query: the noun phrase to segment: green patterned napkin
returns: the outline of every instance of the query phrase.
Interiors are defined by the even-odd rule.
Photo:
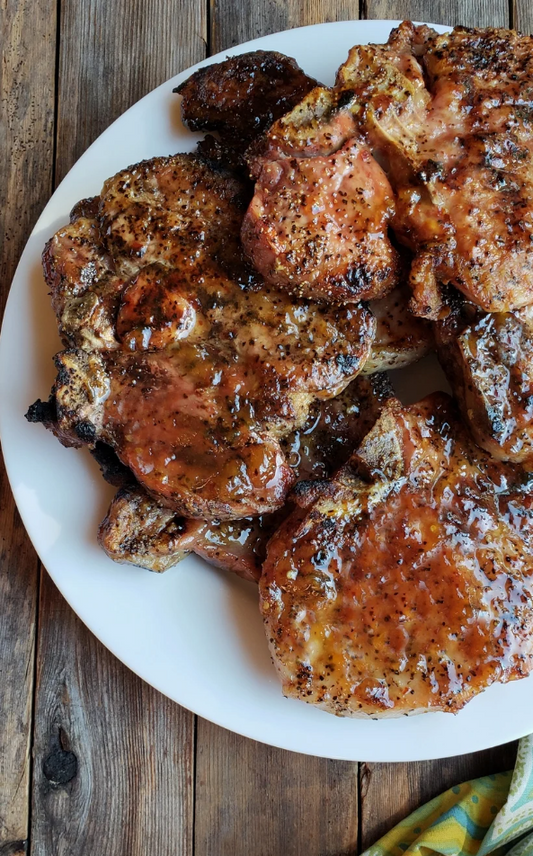
[[[519,742],[515,771],[483,777],[454,787],[415,811],[365,852],[362,856],[429,856],[434,853],[447,856],[485,856],[489,854],[515,856],[533,856],[533,734]]]

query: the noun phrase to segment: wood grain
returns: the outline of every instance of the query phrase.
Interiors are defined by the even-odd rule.
[[[210,52],[214,53],[251,39],[290,28],[324,22],[359,19],[359,0],[263,0],[263,2],[243,2],[243,0],[211,0],[210,21]]]
[[[112,4],[104,0],[61,0],[57,146],[57,175],[60,179],[97,136],[128,107],[149,91],[173,75],[204,58],[206,49],[206,0],[113,0]]]
[[[44,0],[8,0],[0,5],[0,43],[3,47],[0,68],[0,281],[0,318],[3,311],[12,277],[21,251],[34,223],[50,192],[52,179],[55,40],[54,7]],[[15,508],[3,465],[0,460],[0,600],[2,615],[0,622],[0,820],[0,853],[14,855],[24,853],[28,834],[28,803],[30,772],[30,742],[34,663],[38,561]]]
[[[32,825],[32,856],[96,856],[147,856],[192,856],[194,717],[142,681],[114,658],[82,624],[58,593],[48,575],[43,576],[38,646]]]
[[[509,5],[508,0],[434,0],[430,3],[425,0],[363,0],[362,17],[368,18],[399,19],[407,19],[454,25],[475,26],[508,26],[509,18]]]
[[[195,842],[198,856],[284,853],[301,854],[351,853],[368,845],[415,807],[453,784],[482,773],[512,766],[513,748],[454,759],[418,764],[380,765],[361,764],[359,774],[361,791],[359,796],[356,778],[356,765],[290,755],[256,744],[200,721],[198,725]],[[211,6],[211,47],[214,52],[251,38],[288,27],[325,20],[340,20],[357,16],[357,7],[354,3],[322,4],[271,3],[243,5],[236,1]],[[508,4],[497,0],[487,3],[442,2],[434,4],[406,2],[388,3],[383,0],[368,0],[361,10],[369,17],[428,19],[437,22],[479,25],[505,25],[508,21]],[[357,800],[360,805],[360,827],[362,840],[357,842]]]
[[[530,0],[512,0],[511,7],[512,18],[511,25],[515,28],[522,32],[529,34],[533,34],[533,7]]]
[[[355,856],[357,850],[358,817],[357,808],[357,765],[349,762],[330,761],[291,753],[263,745],[224,730],[199,718],[197,738],[195,834],[195,856],[271,856],[276,853],[285,856]]]
[[[418,807],[454,785],[477,777],[511,769],[514,765],[516,753],[516,743],[485,751],[436,761],[405,764],[361,764],[360,775],[360,802],[362,838],[360,847],[365,848],[371,845],[382,835]]]
[[[35,856],[94,856],[139,856],[154,852],[160,856],[291,855],[352,856],[420,803],[458,781],[513,766],[514,746],[462,758],[406,765],[352,764],[294,755],[246,740],[200,720],[198,724],[194,811],[194,717],[155,692],[114,659],[80,623],[45,574],[41,592],[36,700],[31,853]],[[241,0],[131,0],[80,0],[61,0],[55,173],[58,181],[90,142],[129,105],[167,77],[203,57],[207,41],[213,52],[250,38],[293,26],[358,17],[359,0],[271,0],[251,4]],[[0,162],[0,225],[3,238],[0,262],[0,307],[26,236],[51,189],[54,111],[55,5],[43,0],[3,0],[0,11],[3,63],[0,67],[0,145],[7,154]],[[27,851],[28,829],[29,739],[38,563],[17,516],[3,472],[0,476],[0,708],[0,854],[15,856]],[[443,0],[439,2],[362,0],[361,11],[367,17],[415,18],[468,25],[507,25],[508,0]],[[515,25],[526,30],[533,28],[533,14],[527,0],[514,0]]]
[[[30,773],[30,745],[34,663],[35,624],[38,569],[38,561],[15,508],[5,472],[0,461],[0,599],[2,614],[0,625],[0,768],[0,853],[16,854],[24,852],[22,842],[28,838],[28,804]]]

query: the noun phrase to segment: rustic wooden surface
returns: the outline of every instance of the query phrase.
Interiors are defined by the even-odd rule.
[[[266,747],[225,731],[179,708],[135,677],[95,640],[67,606],[38,562],[19,521],[3,469],[0,473],[0,603],[0,856],[56,856],[105,854],[109,856],[279,856],[346,856],[357,853],[420,803],[460,780],[513,766],[514,745],[458,758],[413,764],[357,764],[310,758]],[[165,79],[210,53],[269,32],[315,22],[353,18],[410,18],[455,24],[516,26],[526,31],[533,29],[530,0],[314,0],[174,0],[114,0],[4,0],[0,6],[0,42],[3,54],[0,75],[0,235],[0,313],[25,239],[52,190],[89,143],[130,104]]]
[[[54,121],[55,16],[45,0],[8,0],[0,5],[0,43],[3,47],[0,74],[0,313],[1,316],[12,276],[26,238],[52,189],[52,168]],[[0,854],[23,854],[29,831],[29,791],[31,772],[30,759],[38,579],[38,561],[16,511],[4,470],[0,462],[0,813]]]

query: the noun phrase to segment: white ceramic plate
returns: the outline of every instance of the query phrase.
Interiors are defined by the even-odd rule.
[[[37,222],[19,264],[8,301],[0,341],[0,427],[7,470],[22,519],[44,565],[72,607],[92,631],[118,658],[154,687],[205,718],[254,739],[299,752],[347,760],[386,761],[431,759],[478,750],[516,738],[533,730],[533,679],[491,687],[456,716],[439,713],[382,721],[343,720],[296,701],[283,699],[269,656],[258,609],[256,588],[191,557],[161,576],[111,562],[96,544],[96,531],[113,493],[86,452],[65,449],[42,427],[28,424],[22,414],[37,397],[46,398],[54,378],[52,356],[61,347],[39,264],[44,243],[66,220],[75,201],[99,192],[104,179],[129,164],[148,157],[193,149],[196,139],[180,122],[179,99],[171,90],[195,69],[189,69],[152,92],[120,117],[85,153],[61,184]],[[295,57],[305,70],[328,84],[353,43],[384,42],[396,21],[353,21],[310,26],[258,39],[206,60],[201,66],[250,49],[275,49]],[[438,373],[432,361],[413,372],[402,373],[401,385],[413,401],[440,384]]]

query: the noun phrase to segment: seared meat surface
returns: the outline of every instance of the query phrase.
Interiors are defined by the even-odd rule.
[[[234,573],[249,581],[258,582],[267,541],[278,524],[282,510],[258,517],[251,517],[239,520],[218,522],[183,517],[166,508],[147,495],[143,488],[137,486],[121,488],[114,498],[98,532],[99,543],[110,558],[121,563],[128,563],[160,573],[175,565],[193,551],[212,565]]]
[[[530,102],[533,91],[533,38],[502,29],[471,30],[459,27],[443,36],[405,22],[392,34],[387,46],[354,47],[338,74],[338,86],[356,92],[366,106],[361,122],[380,158],[389,163],[389,172],[397,197],[394,227],[397,235],[416,252],[410,276],[417,313],[437,319],[442,311],[438,283],[451,283],[484,310],[498,312],[516,309],[533,302],[532,131]]]
[[[394,210],[394,201],[389,181],[361,136],[355,134],[352,115],[353,105],[345,105],[326,89],[313,90],[298,108],[273,126],[261,151],[253,156],[251,166],[256,178],[254,194],[243,223],[242,236],[243,245],[254,266],[269,283],[298,295],[324,301],[351,302],[384,296],[398,282],[398,257],[389,240],[387,229]],[[312,146],[306,144],[312,136]]]
[[[183,98],[181,106],[183,121],[193,131],[217,131],[224,148],[243,153],[250,143],[277,119],[289,111],[316,85],[316,81],[304,73],[294,59],[273,51],[255,51],[228,58],[220,63],[210,65],[197,71],[175,90]],[[211,147],[211,156],[215,158],[222,154]]]
[[[455,711],[491,683],[526,676],[533,666],[533,610],[532,505],[530,477],[514,465],[496,462],[476,446],[458,420],[448,396],[436,394],[409,408],[391,401],[354,456],[331,481],[299,483],[300,506],[277,531],[269,543],[260,584],[261,607],[273,659],[282,681],[284,694],[310,702],[339,715],[391,716],[425,710]]]
[[[455,303],[447,319],[437,325],[436,332],[439,359],[455,393],[462,415],[477,443],[497,459],[511,461],[529,466],[533,463],[533,307],[529,306],[509,313],[482,314],[476,311],[471,305]]]
[[[124,347],[135,351],[135,334],[140,338],[139,348],[162,347],[151,340],[153,336],[165,337],[168,343],[183,336],[190,325],[191,313],[183,312],[179,302],[179,289],[170,288],[164,293],[164,274],[176,265],[191,279],[215,273],[215,266],[226,266],[237,281],[247,285],[254,277],[244,263],[239,243],[239,230],[247,200],[246,191],[241,182],[223,172],[213,170],[200,158],[190,155],[177,155],[170,158],[156,158],[123,170],[105,183],[101,197],[78,203],[73,210],[70,224],[60,229],[47,243],[43,255],[43,268],[62,338],[66,346],[91,350]]]
[[[202,521],[183,518],[152,500],[140,486],[128,484],[117,493],[99,530],[99,542],[114,561],[131,563],[160,572],[177,563],[191,550],[216,566],[232,571],[249,580],[259,580],[268,540],[292,507],[290,502],[277,512],[233,521]],[[386,401],[392,397],[392,389],[385,375],[375,375],[371,378],[357,378],[337,398],[313,404],[305,425],[285,438],[281,443],[295,478],[323,478],[332,474],[349,456],[358,443],[373,425]]]
[[[318,156],[326,157],[333,154],[352,138],[359,136],[358,119],[361,108],[355,95],[321,86],[312,89],[291,111],[280,118],[260,137],[247,149],[246,157],[252,177],[257,179],[265,165],[271,161],[277,161],[287,158],[308,158]]]
[[[434,338],[432,326],[429,322],[413,315],[408,308],[409,294],[407,287],[401,286],[379,300],[370,301],[369,307],[377,322],[377,329],[370,356],[364,365],[363,372],[365,374],[403,368],[416,362],[432,350],[434,346]]]
[[[120,488],[113,500],[109,512],[99,528],[98,539],[105,552],[112,558],[120,556],[120,561],[127,562],[161,573],[176,564],[187,555],[188,551],[182,544],[187,532],[187,527],[190,522],[197,523],[180,517],[151,498],[142,488],[133,486]]]
[[[95,218],[97,205],[85,205],[89,200],[84,200],[72,211],[70,224],[60,229],[46,245],[43,255],[43,268],[46,282],[50,289],[53,308],[57,318],[60,336],[66,346],[79,347],[89,350],[114,348],[118,346],[114,322],[118,302],[124,281],[116,271],[114,261],[101,242],[99,225]]]
[[[56,434],[71,444],[106,442],[152,496],[179,514],[207,519],[233,519],[263,514],[281,506],[294,479],[279,440],[305,422],[312,401],[337,395],[358,373],[369,354],[376,325],[371,313],[363,307],[329,308],[291,297],[264,284],[247,266],[238,243],[246,192],[236,179],[213,169],[191,154],[146,161],[119,173],[105,183],[94,220],[82,216],[83,241],[73,246],[78,220],[71,224],[68,240],[61,229],[45,250],[45,273],[53,294],[65,340],[77,345],[57,355],[58,378],[53,391],[56,408]],[[106,348],[90,315],[81,326],[67,323],[65,308],[81,295],[100,295],[96,256],[105,259],[106,300],[102,310],[114,338]]]

